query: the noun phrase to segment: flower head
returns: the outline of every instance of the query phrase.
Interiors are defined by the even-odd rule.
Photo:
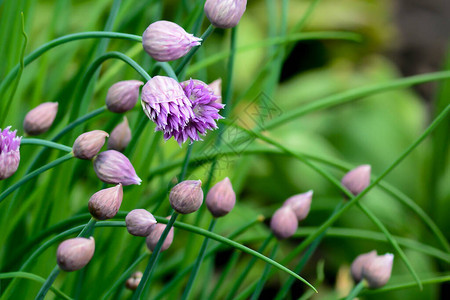
[[[165,62],[175,60],[187,54],[191,48],[200,45],[201,39],[196,37],[192,34],[187,33],[184,29],[175,23],[167,21],[158,21],[149,25],[143,34],[142,41],[144,49],[148,54],[156,60]]]
[[[176,212],[183,214],[188,214],[197,211],[203,203],[203,192],[201,188],[201,180],[185,180],[173,187],[169,195],[169,200],[172,207]]]
[[[143,273],[139,271],[138,271],[134,273],[126,280],[125,284],[126,288],[127,288],[134,291],[135,290],[136,290],[143,276]]]
[[[145,237],[149,235],[153,227],[157,222],[153,215],[145,209],[134,209],[128,213],[125,219],[127,229],[129,233],[135,236],[140,236]]]
[[[309,213],[313,194],[312,190],[309,191],[304,193],[303,193],[295,195],[289,198],[284,202],[283,206],[288,206],[293,210],[297,217],[298,221],[300,221],[306,218]]]
[[[57,263],[59,267],[63,270],[68,271],[75,271],[80,269],[87,265],[91,259],[94,253],[95,249],[95,245],[94,238],[90,237],[89,239],[81,237],[76,237],[64,241],[58,246],[57,253]]]
[[[127,80],[125,81],[120,81],[112,85],[108,90],[105,102],[108,109],[109,110],[116,113],[122,113],[133,109],[139,97],[139,89],[144,83],[140,81],[136,80]]]
[[[104,220],[112,218],[117,214],[121,205],[123,198],[123,189],[120,183],[114,187],[103,189],[99,191],[92,195],[88,203],[88,208],[92,216],[98,220]]]
[[[236,200],[236,196],[231,183],[230,179],[227,177],[214,185],[208,192],[206,199],[206,203],[207,207],[211,213],[215,217],[221,217],[229,213],[233,208],[235,204]]]
[[[371,165],[361,165],[351,170],[343,177],[341,181],[342,185],[350,191],[355,196],[362,192],[370,183]]]
[[[231,28],[236,26],[239,22],[242,16],[246,9],[247,0],[206,0],[204,8],[205,13],[207,17],[214,26],[220,28]]]
[[[377,253],[376,249],[371,251],[360,255],[355,258],[351,265],[351,274],[353,278],[356,282],[358,282],[362,280],[362,270],[365,264],[369,261],[376,257],[377,257]]]
[[[271,219],[270,227],[273,233],[277,238],[281,239],[285,239],[293,235],[296,231],[298,227],[298,221],[296,215],[292,209],[288,206],[283,206],[275,212]]]
[[[38,135],[43,133],[47,131],[51,126],[57,114],[58,108],[58,102],[46,102],[39,105],[33,109],[29,111],[25,117],[23,124],[24,131],[29,135],[33,136],[34,135]]]
[[[89,160],[95,157],[103,146],[105,142],[105,138],[109,136],[107,133],[101,130],[95,130],[86,132],[77,137],[72,147],[74,156],[80,159]]]
[[[115,150],[109,150],[102,152],[96,156],[93,162],[94,168],[98,178],[102,181],[106,183],[118,184],[120,183],[125,186],[135,184],[140,185],[142,180],[138,177],[133,166],[127,157],[121,153]]]
[[[393,263],[394,255],[389,253],[379,256],[374,257],[368,261],[364,265],[362,269],[362,277],[367,280],[369,287],[373,289],[382,287],[389,281],[391,274]]]
[[[114,128],[110,135],[110,137],[108,140],[107,146],[108,150],[111,149],[116,150],[122,152],[127,146],[131,140],[131,131],[126,117],[124,117],[124,120]]]
[[[7,126],[3,131],[0,127],[0,180],[5,179],[13,175],[16,171],[18,167],[20,160],[20,154],[19,149],[20,147],[21,137],[16,136],[17,130],[10,131],[11,126]]]
[[[154,251],[155,248],[165,229],[167,225],[165,224],[158,223],[153,226],[152,226],[150,234],[147,236],[146,240],[146,244],[149,250]],[[171,245],[173,241],[174,235],[174,228],[172,227],[169,231],[169,232],[161,247],[161,251],[164,251],[168,249]],[[165,218],[170,220],[170,217]]]

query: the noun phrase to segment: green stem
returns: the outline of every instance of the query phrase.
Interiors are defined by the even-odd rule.
[[[402,290],[408,288],[410,288],[416,286],[416,282],[412,282],[404,283],[396,285],[387,286],[382,288],[371,290],[365,290],[360,294],[363,295],[369,295],[383,293],[393,291]],[[422,280],[423,285],[435,284],[439,283],[450,282],[450,275],[446,275],[438,277],[435,278]]]
[[[221,271],[220,277],[216,283],[214,288],[209,296],[209,299],[218,299],[217,294],[222,286],[223,286],[224,280],[228,278],[228,275],[235,266],[238,260],[241,253],[241,252],[237,251],[233,251],[233,253],[231,257],[227,262],[227,264],[225,268]]]
[[[165,71],[168,76],[177,81],[179,81],[177,76],[175,72],[169,63],[165,62],[158,62],[154,64],[154,67],[159,67]]]
[[[346,300],[352,300],[357,297],[362,290],[363,290],[365,283],[364,279],[363,281],[362,279],[351,291],[345,299]]]
[[[164,242],[177,217],[178,217],[178,213],[174,212],[173,211],[172,215],[155,247],[155,248],[150,257],[149,262],[146,268],[139,284],[132,297],[132,300],[140,299],[141,294],[149,278],[151,272],[153,268],[156,264],[162,245]]]
[[[95,31],[91,32],[84,32],[66,35],[53,40],[43,45],[29,54],[25,57],[23,63],[25,67],[43,54],[53,48],[60,45],[73,41],[82,39],[97,38],[107,38],[122,39],[129,40],[137,42],[142,42],[142,37],[140,36],[129,34],[113,32]],[[12,81],[19,72],[20,68],[20,64],[17,64],[0,83],[0,97],[4,94],[6,89],[10,86]]]
[[[70,153],[63,156],[40,168],[30,173],[23,177],[17,182],[8,188],[2,193],[0,195],[0,203],[10,194],[17,189],[22,185],[31,179],[52,168],[72,158],[74,154]]]
[[[189,163],[189,159],[191,155],[193,146],[194,145],[192,142],[190,145],[189,143],[187,150],[184,160],[181,173],[180,172],[179,178],[179,182],[182,182],[184,179],[186,175],[188,168]]]
[[[257,284],[256,288],[254,292],[251,297],[251,300],[257,300],[262,291],[266,281],[269,275],[269,272],[271,268],[271,266],[270,264],[266,264],[265,268],[261,277]],[[272,260],[275,256],[279,246],[279,243],[276,243],[272,250],[271,255],[270,253],[270,257]]]
[[[188,299],[191,290],[197,274],[204,258],[207,247],[208,246],[209,238],[204,238],[201,248],[196,260],[190,276],[188,282],[181,299],[184,300]],[[213,231],[216,224],[217,220],[216,218],[213,218],[210,223],[208,230],[208,231],[212,232]]]
[[[59,274],[60,272],[60,270],[58,266],[55,266],[55,267],[50,274],[39,291],[36,297],[35,296],[35,300],[43,300],[45,297],[48,291]]]
[[[21,143],[21,145],[39,145],[64,151],[67,152],[71,152],[72,150],[72,148],[61,144],[45,140],[41,139],[33,138],[22,138]]]

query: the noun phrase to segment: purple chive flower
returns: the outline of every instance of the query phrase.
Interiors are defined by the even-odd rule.
[[[139,97],[139,89],[144,83],[140,81],[136,80],[127,80],[125,81],[120,81],[112,85],[108,90],[105,102],[108,109],[109,110],[116,113],[122,113],[133,109]]]
[[[98,178],[102,181],[106,183],[118,184],[120,183],[125,186],[135,184],[140,185],[142,180],[138,177],[133,166],[127,157],[121,153],[115,150],[108,150],[103,152],[102,152],[96,156],[93,162],[94,168]]]
[[[65,271],[69,272],[78,270],[82,268],[87,265],[92,258],[95,251],[95,242],[93,237],[87,238],[80,237],[76,237],[64,241],[58,246],[57,253],[57,263],[60,268]]]
[[[191,48],[201,44],[202,39],[196,37],[192,34],[187,33],[184,29],[175,23],[167,21],[158,21],[149,25],[143,34],[142,41],[144,50],[157,61],[172,61],[184,56],[189,52]]]
[[[220,28],[231,28],[236,26],[239,22],[242,16],[246,9],[247,0],[206,0],[204,8],[205,13],[207,17],[214,26]]]
[[[293,210],[297,217],[298,221],[301,221],[305,219],[309,213],[313,194],[313,193],[312,189],[310,191],[292,196],[285,201],[283,205],[284,206],[288,206]]]
[[[374,257],[368,261],[364,265],[362,269],[362,277],[367,280],[369,288],[374,289],[379,288],[385,285],[389,280],[391,276],[392,269],[394,256],[393,254],[387,253],[387,254],[379,256]]]
[[[20,154],[19,150],[22,137],[15,136],[17,131],[18,130],[10,131],[11,126],[7,126],[3,131],[0,127],[0,180],[5,179],[13,175],[16,171],[18,167],[20,160]]]
[[[131,140],[131,129],[130,129],[128,121],[126,117],[124,117],[124,120],[113,129],[108,140],[107,146],[108,150],[112,149],[121,152],[123,152]]]
[[[298,221],[295,212],[288,206],[283,206],[276,211],[272,216],[270,226],[273,233],[277,238],[281,239],[285,239],[290,237],[295,234],[298,228]]]
[[[341,183],[344,187],[348,189],[352,194],[356,196],[364,190],[370,184],[371,166],[369,165],[361,165],[347,172],[343,178],[342,177]]]
[[[370,261],[377,257],[377,253],[376,249],[371,251],[360,255],[355,258],[351,265],[351,274],[354,280],[354,281],[358,282],[362,280],[363,279],[362,274],[363,267]]]
[[[23,126],[25,133],[31,136],[38,135],[46,132],[50,128],[54,121],[58,111],[58,102],[46,102],[39,105],[28,112],[24,119]]]

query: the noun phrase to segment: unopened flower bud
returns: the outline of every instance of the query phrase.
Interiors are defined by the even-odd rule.
[[[225,29],[235,27],[239,22],[246,9],[247,0],[206,0],[204,8],[205,13],[210,22],[216,27]]]
[[[142,41],[144,49],[151,57],[158,61],[172,61],[184,56],[190,51],[192,47],[200,45],[201,39],[196,37],[192,34],[188,34],[184,29],[175,23],[167,21],[158,21],[149,25],[143,34]]]
[[[296,231],[298,227],[298,221],[296,215],[290,207],[286,206],[278,209],[274,214],[271,219],[270,227],[273,233],[277,238],[281,239],[285,239],[291,237]]]
[[[388,253],[381,256],[377,256],[368,260],[366,264],[364,264],[362,271],[362,277],[367,281],[369,288],[376,289],[374,288],[379,288],[383,286],[389,281],[391,274],[394,256],[393,254]]]
[[[90,160],[95,157],[103,146],[105,142],[105,138],[109,136],[108,133],[101,130],[94,130],[82,134],[76,139],[73,145],[73,152],[74,156],[80,159]]]
[[[109,89],[107,93],[106,100],[106,105],[109,110],[116,113],[122,113],[133,109],[137,102],[139,98],[139,89],[144,83],[140,81],[136,80],[127,80],[125,81],[120,81],[112,85]]]
[[[293,210],[297,217],[297,220],[300,221],[306,218],[309,213],[313,194],[312,190],[309,191],[304,193],[303,193],[295,195],[289,198],[284,202],[283,206],[288,206]]]
[[[154,251],[155,247],[162,235],[162,234],[166,227],[166,224],[165,224],[158,223],[153,226],[149,235],[147,236],[146,240],[146,244],[149,250]],[[174,235],[174,228],[172,227],[169,231],[169,232],[161,248],[161,251],[165,251],[169,248],[173,241]],[[167,217],[168,220],[171,217]]]
[[[222,104],[222,80],[223,79],[219,78],[208,84],[209,88],[213,91],[213,94],[219,98],[215,101]]]
[[[153,215],[145,209],[134,209],[128,213],[125,219],[127,229],[129,233],[135,236],[139,236],[146,237],[151,233],[152,228],[157,222]]]
[[[19,150],[22,137],[15,136],[17,131],[18,130],[10,131],[11,127],[10,125],[3,130],[0,127],[0,180],[5,179],[13,175],[16,171],[18,167],[20,160],[20,154]]]
[[[115,150],[108,150],[103,152],[96,156],[93,162],[94,168],[98,178],[105,183],[109,183],[116,184],[120,183],[125,186],[133,184],[141,185],[140,184],[142,180],[138,177],[131,163],[126,156],[119,152]]]
[[[114,128],[110,135],[110,137],[107,144],[108,150],[111,149],[121,152],[126,148],[129,143],[131,139],[131,131],[126,117],[124,117],[124,120]]]
[[[80,269],[87,265],[91,259],[94,253],[95,249],[95,243],[93,237],[87,238],[79,237],[74,238],[63,241],[58,247],[57,252],[57,263],[60,268],[65,271],[75,271]]]
[[[236,196],[231,183],[227,176],[226,178],[219,182],[214,185],[209,191],[206,198],[206,204],[211,213],[215,217],[221,217],[229,213],[233,208],[235,204],[236,200]]]
[[[98,220],[104,220],[112,218],[117,214],[121,205],[123,198],[123,189],[121,184],[119,184],[114,187],[103,189],[99,191],[92,195],[89,201],[88,206],[90,212],[92,216]]]
[[[187,180],[183,181],[172,188],[169,197],[170,203],[172,207],[177,213],[184,214],[188,214],[194,212],[198,210],[202,204],[203,200],[203,192],[201,188],[201,180]]]
[[[351,265],[351,274],[356,283],[362,280],[362,270],[365,264],[377,256],[377,254],[376,250],[373,250],[373,251],[366,253],[360,255],[355,258]]]
[[[127,288],[134,291],[135,290],[136,290],[140,282],[143,275],[143,273],[139,271],[138,271],[134,273],[126,280],[125,284],[126,288]]]
[[[342,185],[349,190],[352,194],[356,196],[361,192],[370,184],[371,166],[369,165],[361,165],[348,172],[341,180]]]
[[[41,134],[47,131],[51,126],[57,114],[58,108],[58,102],[46,102],[39,105],[27,113],[24,120],[23,124],[24,132],[31,136]]]

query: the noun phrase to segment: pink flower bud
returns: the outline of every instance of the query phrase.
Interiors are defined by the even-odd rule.
[[[135,236],[140,236],[145,237],[149,235],[153,227],[157,222],[153,215],[145,209],[134,209],[128,213],[125,219],[127,229],[129,233]]]
[[[136,80],[127,80],[125,81],[120,81],[112,85],[109,89],[107,93],[106,100],[106,105],[109,110],[116,113],[122,113],[133,109],[137,102],[139,98],[139,89],[144,83],[140,81]]]
[[[135,290],[136,290],[140,282],[142,277],[143,277],[143,273],[139,271],[138,271],[134,273],[126,280],[125,284],[126,288],[127,288],[134,291]]]
[[[94,168],[98,178],[105,183],[109,183],[116,184],[120,183],[125,186],[135,184],[140,185],[142,180],[138,177],[131,163],[126,156],[119,152],[115,150],[109,150],[102,152],[96,156],[93,162]]]
[[[370,184],[371,166],[369,165],[361,165],[348,172],[341,180],[341,184],[346,188],[353,194],[356,196],[362,191]]]
[[[95,157],[103,146],[105,142],[105,138],[109,136],[108,133],[101,130],[94,130],[82,134],[76,139],[73,145],[73,152],[74,156],[80,159],[90,160]]]
[[[5,179],[13,175],[16,171],[18,167],[20,160],[20,154],[19,149],[20,147],[21,137],[16,136],[17,130],[11,131],[10,132],[11,126],[7,126],[3,131],[0,127],[0,180]]]
[[[219,182],[214,185],[209,191],[206,198],[206,204],[211,213],[215,217],[221,217],[229,213],[233,208],[235,204],[236,200],[236,196],[231,183],[228,177]]]
[[[112,218],[117,214],[121,205],[123,198],[123,189],[121,184],[119,184],[114,187],[103,189],[99,191],[92,195],[89,201],[88,206],[90,212],[92,216],[98,220],[104,220]]]
[[[187,54],[192,47],[200,45],[201,39],[189,34],[181,27],[175,23],[167,21],[158,21],[149,25],[143,34],[142,40],[144,49],[148,54],[156,60],[165,62],[175,60]]]
[[[150,233],[147,237],[146,240],[146,244],[149,250],[154,251],[155,248],[162,234],[166,227],[166,224],[156,223],[152,228]],[[169,231],[169,232],[161,248],[161,251],[165,251],[169,248],[173,241],[174,235],[174,228],[172,227]],[[167,217],[168,220],[171,217]]]
[[[357,256],[351,265],[351,274],[356,283],[362,280],[362,270],[365,264],[377,256],[377,254],[376,250],[373,250],[373,251]]]
[[[216,27],[225,29],[235,27],[239,22],[242,16],[246,9],[247,0],[206,0],[204,8],[205,13],[210,22]]]
[[[292,209],[287,206],[285,206],[278,209],[274,214],[271,219],[270,227],[273,233],[277,238],[281,239],[285,239],[291,237],[296,231],[298,227],[298,221],[296,215]]]
[[[215,101],[222,104],[222,80],[223,79],[219,78],[208,84],[209,88],[213,91],[213,94],[219,98]]]
[[[124,120],[114,128],[110,135],[110,137],[107,144],[108,150],[112,149],[121,152],[126,148],[129,143],[131,139],[131,131],[126,117],[124,117]]]
[[[56,116],[58,109],[58,102],[46,102],[39,105],[27,113],[24,120],[23,126],[25,133],[31,136],[41,134],[47,131],[51,126]]]
[[[284,202],[283,206],[288,206],[293,210],[297,217],[297,220],[300,221],[306,218],[309,213],[313,194],[312,190],[308,191],[308,192],[295,195],[289,198]]]
[[[188,214],[194,212],[198,210],[202,204],[203,200],[203,192],[201,188],[201,180],[187,180],[180,183],[173,187],[170,193],[169,198],[170,203],[172,207],[177,213],[184,214]]]
[[[87,265],[93,256],[95,249],[95,245],[94,238],[90,237],[89,239],[81,237],[77,237],[63,241],[58,247],[57,252],[57,263],[60,268],[65,271],[75,271],[80,269]]]
[[[394,255],[389,253],[384,255],[380,256],[373,257],[364,264],[362,271],[362,277],[368,282],[369,288],[376,289],[374,288],[379,288],[383,286],[389,281],[391,274],[394,256]]]

